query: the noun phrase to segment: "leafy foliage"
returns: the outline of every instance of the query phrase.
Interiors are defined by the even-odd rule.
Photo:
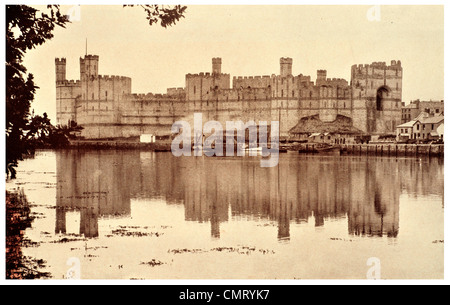
[[[49,120],[46,116],[41,118],[35,117],[34,121],[31,120],[30,109],[37,87],[34,83],[32,73],[27,74],[27,70],[23,63],[23,57],[26,51],[44,43],[47,40],[53,37],[52,32],[56,26],[60,26],[64,27],[68,21],[67,17],[61,14],[57,5],[49,5],[46,12],[41,12],[31,7],[24,5],[6,5],[6,124],[5,128],[6,132],[6,168],[7,172],[16,165],[18,160],[22,160],[23,156],[31,151],[30,140],[37,134],[36,125],[49,124]]]
[[[147,15],[146,19],[148,20],[150,26],[157,24],[160,20],[160,25],[165,28],[177,24],[175,23],[181,19],[179,18],[184,18],[184,14],[187,8],[186,6],[177,5],[173,6],[167,5],[138,5],[143,8]],[[136,5],[124,5],[124,7],[133,7]]]

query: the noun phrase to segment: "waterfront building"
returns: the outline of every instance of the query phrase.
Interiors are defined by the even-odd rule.
[[[413,101],[412,101],[407,105],[402,107],[401,112],[401,122],[402,124],[412,120],[417,117],[422,113],[426,113],[430,116],[441,115],[444,111],[444,105],[443,100],[437,101],[422,101],[418,99]]]
[[[397,126],[397,141],[403,141],[411,139],[422,141],[434,140],[443,139],[443,135],[444,129],[443,130],[444,119],[443,112],[441,115],[429,117],[427,116],[421,116],[415,119],[405,123]]]

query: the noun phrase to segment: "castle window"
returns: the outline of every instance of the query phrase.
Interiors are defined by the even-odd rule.
[[[373,81],[371,81],[371,88],[373,88]]]
[[[439,113],[439,109],[435,109],[437,110],[434,112]]]
[[[344,108],[346,108],[346,103],[344,101]]]
[[[92,99],[94,99],[94,93],[92,93]]]
[[[108,93],[109,92],[105,91],[105,99],[109,98],[108,97]]]
[[[398,83],[396,83],[396,90],[398,90]]]
[[[292,97],[294,97],[295,93],[294,95],[294,90],[292,90]]]
[[[281,97],[285,96],[284,95],[284,92],[282,88],[281,93]]]
[[[431,124],[431,130],[434,130],[434,124]]]
[[[312,96],[312,91],[310,91],[310,99]]]
[[[194,86],[193,91],[195,95],[196,93],[196,86]]]

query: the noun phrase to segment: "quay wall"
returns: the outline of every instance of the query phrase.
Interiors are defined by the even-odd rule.
[[[339,145],[341,154],[356,155],[372,155],[398,157],[419,157],[423,156],[438,157],[444,157],[444,144],[406,144],[384,143],[382,144],[343,144]],[[131,142],[117,141],[74,141],[70,143],[70,148],[85,149],[139,149],[151,151],[170,151],[171,143],[170,141],[163,141],[152,143]],[[314,151],[315,143],[300,143],[302,144],[297,144],[296,149],[299,153],[313,153]]]
[[[341,154],[358,155],[374,155],[381,156],[404,157],[418,157],[422,156],[439,157],[444,157],[444,144],[406,144],[385,143],[381,144],[343,144],[339,145]],[[301,153],[313,153],[316,144],[312,143],[303,143],[298,146]]]

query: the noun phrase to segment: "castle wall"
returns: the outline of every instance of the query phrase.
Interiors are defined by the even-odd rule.
[[[77,121],[76,102],[81,93],[81,85],[79,81],[62,81],[57,83],[56,88],[56,116],[57,124],[64,126],[68,126],[70,123],[70,121]]]
[[[202,73],[198,74],[186,74],[186,101],[199,100],[203,100],[212,92],[219,89],[230,89],[230,74],[219,74]]]
[[[268,121],[280,121],[280,136],[287,136],[290,129],[294,127],[301,118],[318,114],[322,121],[327,122],[335,120],[338,114],[352,118],[354,127],[368,133],[378,133],[395,132],[395,126],[400,124],[401,114],[402,67],[400,62],[392,61],[390,65],[378,62],[367,65],[352,65],[350,85],[345,79],[326,78],[326,70],[318,70],[316,85],[309,76],[292,76],[290,59],[281,59],[280,75],[245,77],[233,77],[232,88],[230,88],[230,75],[221,73],[221,60],[217,58],[213,59],[213,73],[186,74],[186,88],[168,88],[166,94],[131,94],[131,78],[120,76],[106,76],[98,75],[98,57],[90,55],[80,61],[81,81],[71,83],[66,81],[57,83],[57,102],[58,122],[74,120],[83,127],[82,137],[93,138],[136,137],[144,133],[160,135],[168,135],[174,122],[178,120],[188,121],[193,129],[193,113],[202,113],[204,122],[212,120],[219,121],[225,129],[226,121]],[[56,78],[65,77],[65,60],[57,61]]]

